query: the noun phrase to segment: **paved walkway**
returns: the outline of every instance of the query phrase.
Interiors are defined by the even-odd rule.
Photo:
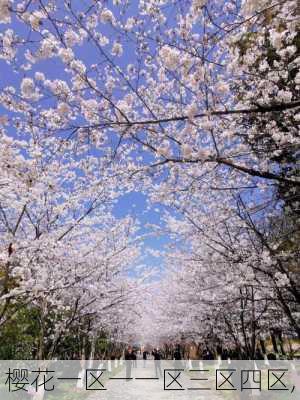
[[[219,398],[209,391],[187,390],[190,387],[199,387],[199,382],[194,382],[190,380],[190,376],[183,372],[177,377],[179,371],[165,371],[166,379],[163,377],[157,380],[153,379],[155,376],[154,365],[153,361],[148,361],[148,366],[144,367],[140,360],[138,368],[132,368],[132,379],[128,381],[121,378],[125,378],[125,366],[114,378],[116,379],[109,379],[105,384],[106,391],[95,392],[88,397],[88,400],[147,400],[205,400],[214,400]],[[172,378],[177,379],[185,390],[173,390],[181,388]],[[161,366],[163,375],[165,366]],[[167,390],[163,390],[165,385]],[[174,368],[172,364],[170,368]]]

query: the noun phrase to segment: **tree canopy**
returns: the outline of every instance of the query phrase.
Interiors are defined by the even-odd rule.
[[[73,342],[92,341],[99,336],[120,341],[189,338],[200,341],[208,338],[237,347],[251,358],[255,353],[258,339],[275,329],[286,335],[299,337],[299,231],[300,181],[299,177],[300,71],[299,7],[296,0],[139,0],[87,1],[64,0],[0,0],[0,56],[1,60],[0,127],[0,337],[11,336],[15,347],[16,335],[10,333],[16,320],[25,338],[32,329],[35,337],[30,350],[34,357],[47,358],[59,353],[61,348]],[[143,195],[148,213],[119,212],[120,199],[133,194]],[[164,245],[151,246],[152,237],[160,238]],[[155,258],[162,268],[150,264]]]

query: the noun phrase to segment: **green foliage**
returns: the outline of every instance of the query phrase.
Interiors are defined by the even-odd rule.
[[[8,319],[0,328],[0,359],[34,359],[38,358],[40,342],[41,338],[43,342],[44,357],[57,357],[60,359],[80,359],[83,353],[85,357],[89,357],[92,346],[90,338],[83,322],[76,323],[60,336],[54,347],[54,352],[52,352],[53,338],[55,330],[56,324],[66,320],[67,316],[51,310],[43,317],[44,331],[41,330],[41,309],[37,306],[18,304],[10,304],[6,315]],[[95,355],[99,356],[105,354],[109,355],[112,350],[112,344],[104,331],[99,333],[95,341]]]
[[[15,306],[10,306],[8,312],[8,317],[12,313],[16,314],[0,329],[0,359],[31,359],[36,352],[37,348],[37,340],[39,332],[38,311],[37,309],[30,307],[20,306],[20,309],[16,313],[15,312]]]

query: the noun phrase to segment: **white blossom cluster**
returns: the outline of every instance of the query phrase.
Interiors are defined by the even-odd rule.
[[[299,323],[294,305],[299,297],[293,266],[298,258],[299,172],[300,74],[299,69],[299,8],[296,0],[274,1],[194,0],[183,2],[162,0],[97,2],[25,1],[0,0],[0,60],[1,64],[0,123],[0,233],[0,311],[11,303],[31,301],[46,312],[55,308],[56,335],[63,327],[60,315],[72,313],[81,320],[93,314],[96,328],[114,332],[120,339],[119,327],[128,329],[127,339],[134,336],[135,329],[146,337],[146,328],[152,338],[160,332],[168,336],[190,335],[197,338],[215,335],[245,344],[256,331],[262,333],[276,323],[299,334]],[[159,252],[160,274],[153,285],[148,285],[144,303],[136,296],[157,269],[150,265]],[[135,211],[130,196],[142,198],[143,210]],[[158,250],[148,236],[168,243]],[[136,314],[147,309],[142,329]],[[132,217],[126,215],[121,204],[126,204]],[[148,318],[157,312],[152,328]],[[151,302],[151,293],[157,293],[157,302]],[[7,316],[0,313],[0,325]],[[128,315],[123,310],[129,305],[131,310]],[[245,338],[236,335],[244,330]],[[253,309],[258,319],[253,322]],[[250,331],[257,322],[258,330]]]

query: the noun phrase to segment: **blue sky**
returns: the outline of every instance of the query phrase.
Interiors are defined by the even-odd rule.
[[[128,215],[138,219],[140,222],[141,228],[139,233],[148,235],[143,242],[143,263],[151,267],[155,267],[162,271],[164,270],[163,259],[154,256],[147,251],[148,248],[159,251],[163,250],[165,246],[170,242],[170,238],[166,234],[159,235],[153,234],[153,231],[146,225],[150,224],[154,224],[158,226],[163,226],[162,220],[163,208],[160,204],[154,205],[149,205],[147,198],[144,194],[137,192],[131,192],[120,197],[114,207],[113,212],[117,218],[122,218]]]
[[[132,192],[122,196],[115,205],[113,209],[113,213],[117,218],[121,218],[130,215],[137,218],[140,221],[141,229],[140,233],[147,234],[151,232],[146,224],[155,224],[159,226],[163,225],[162,219],[164,207],[158,204],[149,204],[145,195],[137,192]],[[15,69],[10,65],[7,65],[5,61],[0,60],[1,82],[1,88],[11,85],[18,88],[24,76],[33,77],[36,71],[43,72],[47,79],[66,79],[66,74],[62,63],[57,57],[53,57],[44,61],[40,61],[28,71],[20,70],[20,65],[24,62],[24,58],[19,60]],[[87,66],[102,60],[98,60],[99,55],[95,53],[94,47],[89,43],[85,41],[83,46],[75,46],[74,51],[77,57],[85,62]],[[170,240],[167,235],[157,236],[150,235],[145,241],[144,248],[151,248],[155,250],[162,250],[164,246],[168,244]],[[118,59],[118,65],[125,66],[135,62],[134,47],[129,42],[124,51],[122,58]],[[29,33],[29,28],[21,24],[14,19],[11,26],[5,25],[0,26],[2,32],[7,29],[14,28],[16,32],[27,38]],[[117,38],[117,33],[111,28],[109,24],[101,24],[101,32],[109,37],[112,42]],[[149,265],[155,265],[163,268],[162,259],[158,259],[150,255],[145,251],[146,258],[145,263]],[[138,0],[132,1],[125,19],[136,14],[137,10]],[[169,18],[168,25],[172,26],[175,22],[174,8],[170,7]],[[87,5],[82,1],[74,1],[71,3],[81,9]],[[35,40],[39,39],[38,33],[30,33],[30,39]],[[47,23],[44,27],[54,32],[53,28]],[[109,8],[116,10],[111,1],[109,1]],[[52,103],[51,99],[47,101],[43,100],[43,104]],[[10,134],[14,135],[14,131],[10,129]],[[9,114],[6,109],[4,114]]]
[[[138,219],[141,225],[140,233],[145,234],[150,234],[151,230],[147,228],[147,224],[156,224],[161,227],[163,208],[161,205],[149,205],[147,198],[144,194],[137,192],[133,192],[124,195],[118,200],[113,209],[113,213],[118,219],[130,215]],[[20,68],[21,64],[27,61],[23,58],[18,58],[16,68],[14,68],[3,60],[0,60],[1,81],[0,85],[1,89],[8,86],[19,88],[21,82],[24,77],[33,77],[36,71],[43,72],[47,79],[66,79],[66,73],[64,72],[63,65],[57,57],[55,57],[44,61],[40,61],[28,71],[26,71]],[[168,244],[169,240],[168,236],[150,235],[144,241],[145,258],[144,261],[146,265],[152,266],[156,266],[163,269],[162,260],[147,253],[146,248],[151,248],[155,250],[162,250],[164,245]],[[97,62],[92,46],[85,42],[85,46],[75,46],[74,50],[77,57],[85,61],[88,65]],[[0,25],[1,32],[12,28],[23,37],[28,37],[30,29],[21,24],[14,18],[12,25]],[[126,65],[133,62],[134,50],[129,44],[121,60],[119,61],[120,65]],[[109,36],[112,41],[116,38],[116,34],[108,25],[101,25],[101,32]],[[133,1],[131,8],[127,17],[133,15],[137,10],[138,1]],[[39,38],[39,35],[35,33],[30,33],[30,39],[35,40]],[[15,132],[11,127],[7,127],[9,132],[14,138]],[[8,110],[0,108],[0,112],[6,114],[11,115]],[[52,101],[43,101],[44,106],[51,105]],[[85,2],[75,2],[72,3],[81,6]],[[23,51],[17,54],[21,55]],[[45,28],[49,28],[48,24]]]

